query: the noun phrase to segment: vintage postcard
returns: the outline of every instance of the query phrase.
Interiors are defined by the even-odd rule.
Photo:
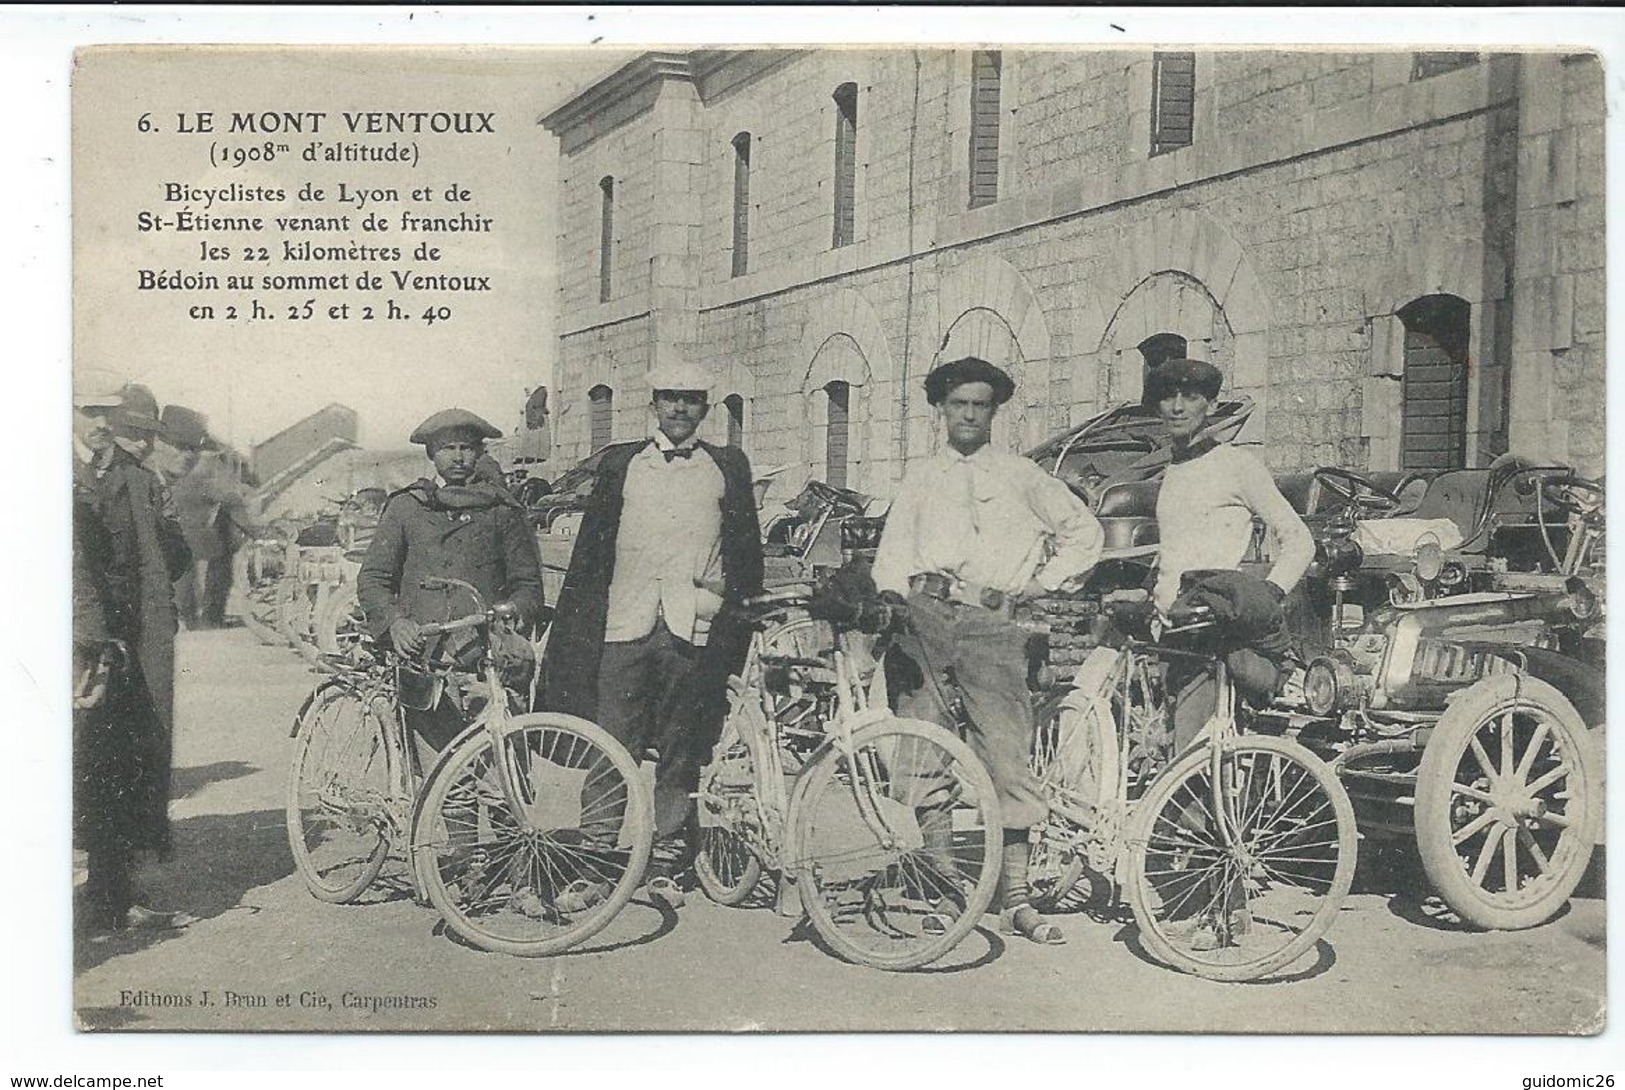
[[[1587,48],[966,43],[958,45],[500,46],[91,45],[72,57],[74,1022],[80,1031],[945,1031],[1592,1035],[1605,1029],[1605,65]]]

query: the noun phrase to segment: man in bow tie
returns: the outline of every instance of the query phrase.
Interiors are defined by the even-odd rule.
[[[872,573],[878,590],[909,618],[898,649],[913,665],[899,674],[917,682],[899,695],[898,713],[956,728],[949,710],[950,686],[958,686],[970,723],[966,737],[994,780],[1005,830],[1002,913],[1006,930],[1046,944],[1061,941],[1060,930],[1028,904],[1028,829],[1047,817],[1047,803],[1028,763],[1035,732],[1027,683],[1028,602],[1089,571],[1099,559],[1104,537],[1097,519],[1065,484],[1028,459],[990,446],[994,414],[1014,394],[1014,382],[1005,371],[977,357],[965,357],[934,368],[924,381],[928,403],[937,409],[945,430],[945,448],[908,473],[889,511]]]
[[[410,442],[424,445],[435,472],[435,479],[423,478],[389,496],[355,582],[370,634],[408,656],[421,654],[427,646],[420,625],[454,619],[474,608],[466,592],[422,586],[427,579],[459,579],[475,587],[487,607],[507,601],[519,610],[521,632],[537,619],[543,607],[539,556],[534,534],[520,504],[503,486],[487,481],[478,469],[485,456],[485,441],[502,433],[482,418],[464,409],[448,409],[430,416],[411,434]],[[430,710],[412,720],[420,760],[426,761],[453,738],[462,725],[460,717]],[[499,661],[505,651],[521,658],[529,651],[527,647],[498,648]]]
[[[673,878],[691,861],[693,798],[700,771],[721,730],[728,676],[742,666],[749,631],[723,607],[761,591],[763,560],[751,469],[743,451],[698,440],[696,431],[709,412],[710,376],[701,368],[673,357],[649,371],[654,429],[649,438],[613,446],[604,454],[571,558],[543,668],[542,704],[598,722],[638,759],[651,747],[659,753],[655,789],[656,832],[662,839],[651,872],[651,890],[675,906],[683,897]]]

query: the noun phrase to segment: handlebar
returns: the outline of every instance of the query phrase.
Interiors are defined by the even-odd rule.
[[[780,608],[804,606],[810,602],[812,594],[811,587],[800,584],[746,598],[742,602],[743,607],[752,611]]]

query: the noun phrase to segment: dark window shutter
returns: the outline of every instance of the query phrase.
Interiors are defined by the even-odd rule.
[[[590,420],[590,440],[592,449],[596,450],[611,442],[613,434],[612,420],[613,402],[613,392],[607,385],[594,386],[589,392]]]
[[[839,488],[847,488],[848,454],[849,450],[850,388],[846,382],[836,381],[825,386],[828,405],[826,439],[826,483]]]
[[[1154,54],[1153,65],[1151,154],[1155,155],[1190,145],[1193,139],[1195,54],[1191,52],[1159,52]]]
[[[748,270],[749,203],[751,136],[748,132],[740,132],[732,141],[735,157],[732,229],[733,244],[732,253],[732,276],[743,276]]]
[[[1420,80],[1477,64],[1480,58],[1478,52],[1446,51],[1433,51],[1413,53],[1412,80]]]
[[[846,245],[855,240],[855,197],[857,110],[857,88],[855,83],[847,83],[840,86],[833,96],[836,107],[834,194],[834,219],[832,241],[834,248]]]
[[[738,394],[732,394],[725,398],[723,402],[727,419],[727,445],[736,448],[742,448],[744,435],[744,404],[742,396]]]
[[[971,105],[969,170],[970,207],[977,207],[997,200],[998,182],[1001,74],[1002,59],[1000,51],[975,51],[972,58]]]
[[[1406,470],[1465,468],[1468,394],[1467,351],[1471,317],[1470,304],[1454,296],[1440,295],[1417,299],[1397,312],[1406,327],[1402,387],[1400,468]]]
[[[600,302],[607,302],[611,299],[612,281],[613,215],[614,187],[614,178],[607,176],[600,181],[601,197],[601,220],[599,277],[600,281],[599,294]]]

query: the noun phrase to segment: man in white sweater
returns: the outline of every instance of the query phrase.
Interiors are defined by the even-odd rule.
[[[1254,651],[1253,660],[1232,663],[1237,680],[1264,675],[1264,686],[1276,691],[1282,679],[1256,660],[1259,654],[1277,665],[1289,646],[1281,604],[1313,561],[1315,544],[1308,528],[1280,492],[1267,468],[1251,451],[1199,437],[1223,382],[1219,369],[1204,361],[1175,359],[1156,367],[1147,381],[1146,401],[1156,407],[1172,439],[1172,460],[1159,490],[1157,510],[1161,552],[1153,599],[1166,614],[1180,595],[1203,581],[1217,584],[1232,606],[1230,647],[1244,660]],[[1211,712],[1213,693],[1199,694],[1202,678],[1169,678],[1169,691],[1175,698],[1175,738],[1178,749],[1187,745]],[[1262,581],[1238,576],[1215,579],[1216,573],[1236,573],[1251,541],[1256,516],[1276,541],[1273,565]],[[1176,692],[1176,682],[1191,682],[1184,692]]]

